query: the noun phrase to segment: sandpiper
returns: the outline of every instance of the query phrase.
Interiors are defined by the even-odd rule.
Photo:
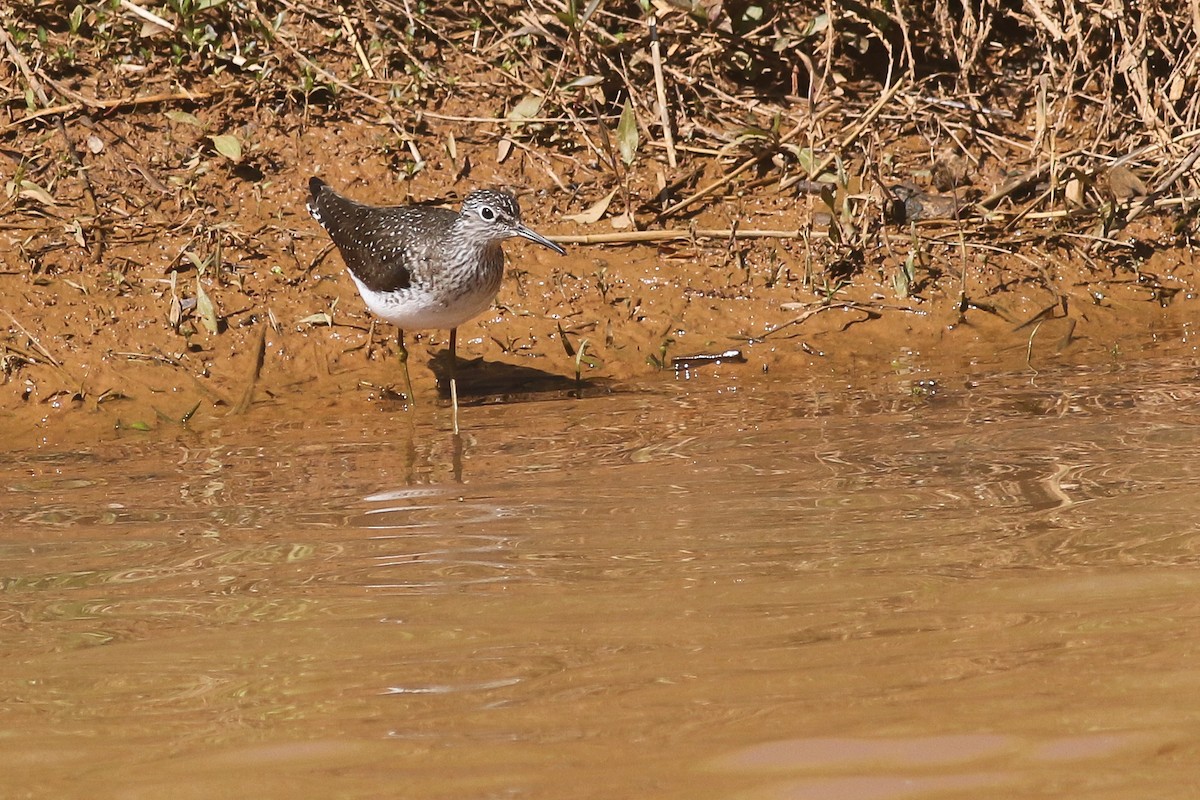
[[[454,433],[459,433],[457,391],[455,372],[457,327],[487,309],[496,297],[503,274],[502,240],[520,236],[565,255],[565,249],[521,223],[518,201],[508,192],[490,189],[474,190],[467,195],[459,213],[446,208],[413,206],[379,207],[363,204],[342,196],[317,177],[310,178],[308,212],[330,235],[369,311],[398,327],[398,344],[409,399],[412,395],[404,336],[404,329],[450,329],[450,383]]]

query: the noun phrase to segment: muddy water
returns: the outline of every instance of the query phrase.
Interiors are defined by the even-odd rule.
[[[9,797],[433,797],[607,798],[1192,797],[1200,774],[1200,386],[1193,363],[949,377],[898,374],[869,384],[804,385],[711,370],[634,393],[468,408],[460,441],[448,434],[445,411],[386,412],[349,397],[332,412],[297,420],[281,403],[251,425],[118,436],[72,451],[24,450],[3,456],[0,627],[0,771]]]

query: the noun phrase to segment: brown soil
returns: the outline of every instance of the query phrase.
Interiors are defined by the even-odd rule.
[[[573,246],[564,258],[518,241],[507,246],[510,268],[494,311],[460,328],[460,356],[533,369],[529,374],[499,371],[489,383],[467,371],[462,382],[465,392],[487,385],[501,393],[536,396],[572,388],[576,362],[563,347],[563,332],[576,352],[586,342],[581,374],[631,387],[660,381],[664,358],[740,349],[748,361],[736,369],[743,374],[861,376],[887,374],[899,360],[921,363],[946,378],[980,360],[1021,369],[1028,360],[1129,358],[1164,337],[1184,338],[1197,311],[1195,266],[1180,253],[1156,253],[1143,270],[1180,293],[1169,304],[1137,277],[1098,279],[1082,265],[1058,264],[1055,291],[1026,281],[999,291],[976,276],[966,291],[980,302],[960,313],[959,297],[941,292],[899,300],[874,270],[867,269],[828,306],[804,280],[803,252],[785,244],[747,248],[744,266],[735,266],[723,246],[684,243],[667,246]],[[395,403],[402,386],[392,329],[370,319],[323,232],[304,212],[302,190],[309,168],[282,168],[268,190],[215,170],[210,197],[225,200],[224,216],[248,242],[224,256],[234,268],[222,281],[205,282],[221,324],[212,334],[193,316],[177,329],[170,324],[172,295],[194,297],[195,271],[180,274],[172,290],[169,269],[191,232],[108,249],[104,262],[85,270],[32,274],[11,261],[21,234],[0,231],[7,255],[0,286],[6,300],[8,376],[0,396],[6,440],[26,443],[85,440],[113,427],[172,426],[188,415],[192,424],[245,410],[243,395],[285,414],[321,413],[335,396],[355,404]],[[337,165],[357,162],[362,143],[347,130],[312,130],[298,137],[294,164],[311,164],[361,198],[385,203],[390,182],[386,169],[366,162],[360,173]],[[418,397],[436,392],[426,359],[446,346],[446,332],[433,330],[416,339],[412,373]],[[576,233],[578,226],[559,223],[552,198],[537,194],[526,200],[528,222],[550,235]],[[758,213],[741,221],[747,227],[785,227],[787,210]],[[131,172],[122,192],[145,192],[143,180]],[[993,260],[996,275],[1020,268],[1003,258]],[[262,372],[256,377],[256,351],[263,336]],[[310,320],[328,313],[333,325]]]
[[[571,194],[559,186],[585,183],[580,161],[519,147],[497,164],[497,126],[427,117],[415,142],[427,160],[412,178],[396,170],[392,131],[356,120],[312,120],[299,110],[241,109],[237,131],[249,150],[239,165],[214,150],[210,136],[232,116],[225,101],[191,105],[201,125],[166,116],[169,105],[130,109],[115,115],[72,116],[63,128],[11,123],[4,132],[25,157],[64,158],[59,134],[69,138],[87,170],[98,207],[89,210],[89,189],[70,173],[56,184],[53,203],[12,186],[0,206],[0,292],[4,297],[0,436],[16,445],[85,441],[115,428],[154,429],[204,425],[233,414],[323,414],[333,405],[402,406],[393,330],[371,322],[326,235],[304,210],[306,178],[317,173],[350,197],[381,204],[440,199],[451,203],[476,185],[506,184],[520,189],[526,223],[569,244],[564,258],[518,240],[508,243],[509,271],[494,311],[460,328],[460,355],[488,363],[460,381],[473,401],[529,399],[575,391],[576,352],[588,392],[645,386],[664,380],[674,357],[739,349],[747,361],[733,368],[749,382],[766,370],[773,376],[872,376],[895,370],[898,361],[951,375],[980,361],[1017,370],[1050,362],[1130,358],[1166,336],[1184,342],[1197,307],[1195,263],[1182,245],[1096,261],[1084,249],[1024,250],[975,246],[961,224],[945,220],[889,227],[880,247],[857,252],[824,239],[826,206],[815,194],[749,193],[733,183],[690,216],[658,227],[810,230],[812,238],[702,239],[636,244],[584,244],[570,239],[613,231],[609,222],[566,222],[612,187]],[[427,364],[446,344],[446,331],[429,331],[416,340],[412,372],[418,399],[436,392]],[[879,131],[908,176],[928,174],[924,142]],[[1173,219],[1151,213],[1121,233],[1131,242],[1172,242]],[[479,115],[479,95],[464,92],[436,109],[446,117]],[[212,333],[195,307],[199,284],[213,304],[219,327]],[[910,290],[897,291],[894,271],[911,254],[918,260]],[[655,169],[634,176],[635,191],[652,198]],[[721,177],[716,161],[698,175],[693,187]],[[221,80],[188,88],[220,97]],[[4,175],[17,179],[14,156]],[[107,78],[90,78],[90,94]]]

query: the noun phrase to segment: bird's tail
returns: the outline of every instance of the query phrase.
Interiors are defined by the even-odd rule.
[[[327,187],[327,183],[315,176],[310,178],[309,183],[310,198],[306,204],[306,207],[312,217],[323,226],[325,225],[320,210],[320,196],[323,189]]]
[[[309,190],[311,199],[315,200],[318,196],[323,188],[328,185],[318,177],[314,176],[309,179]]]

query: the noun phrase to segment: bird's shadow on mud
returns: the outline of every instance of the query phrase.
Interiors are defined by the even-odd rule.
[[[582,378],[550,372],[535,367],[502,362],[459,358],[456,365],[457,391],[460,405],[484,405],[593,396],[611,393],[612,383],[602,378]],[[444,401],[450,398],[450,374],[451,358],[448,350],[443,350],[427,361],[436,378],[439,394]]]

